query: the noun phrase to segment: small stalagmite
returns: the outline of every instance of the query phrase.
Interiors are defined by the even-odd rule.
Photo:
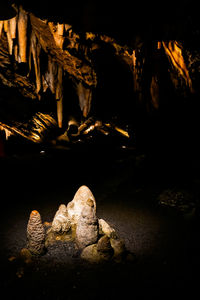
[[[91,191],[87,186],[83,185],[77,191],[72,201],[68,203],[67,207],[68,213],[68,215],[72,224],[76,224],[81,214],[82,210],[85,206],[88,199],[89,199],[93,200],[94,208],[95,213],[96,211],[96,202],[94,196]]]
[[[83,208],[80,216],[77,223],[76,234],[76,242],[79,248],[83,249],[84,248],[89,245],[96,243],[98,238],[98,221],[96,215],[96,211],[95,207],[94,202],[92,199],[88,199],[85,204]]]
[[[59,208],[55,215],[52,224],[52,228],[51,226],[52,231],[53,231],[57,233],[63,233],[68,232],[71,226],[69,220],[68,216],[67,207],[63,204],[62,203],[59,207]]]
[[[42,223],[41,217],[38,211],[34,210],[33,210],[30,215],[30,216],[27,227],[27,247],[32,254],[39,255],[44,253],[45,247],[45,231],[44,227]]]
[[[18,36],[19,48],[19,52],[20,62],[26,63],[27,61],[27,54],[26,56],[27,48],[27,30],[28,20],[28,16],[27,11],[26,13],[20,5],[18,19]]]

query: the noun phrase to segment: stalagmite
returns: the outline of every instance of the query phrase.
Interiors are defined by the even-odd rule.
[[[76,193],[72,201],[68,203],[67,207],[69,219],[72,224],[76,224],[81,214],[82,210],[86,204],[87,200],[89,199],[93,200],[94,204],[94,209],[96,212],[96,202],[94,196],[91,191],[87,186],[84,185],[80,187]]]
[[[44,227],[42,223],[41,217],[38,211],[34,210],[33,210],[30,215],[30,216],[27,227],[27,247],[32,254],[34,254],[39,255],[43,253],[45,248],[45,232]]]
[[[26,56],[27,48],[27,34],[28,16],[26,12],[25,12],[21,6],[20,6],[19,10],[18,23],[18,36],[19,48],[19,52],[20,62],[24,62],[23,63],[27,62],[27,54]]]
[[[79,247],[79,248],[83,248],[89,245],[96,243],[96,242],[98,238],[98,221],[96,215],[96,208],[92,199],[88,199],[85,204],[78,219],[76,231],[76,242]]]
[[[79,104],[84,117],[87,117],[90,111],[91,107],[92,94],[92,90],[89,88],[85,87],[82,83],[83,82],[79,82],[77,85],[77,92],[79,99]]]
[[[62,203],[59,207],[59,208],[54,217],[52,224],[52,231],[53,231],[57,233],[63,233],[69,231],[70,227],[71,227],[68,216],[67,207],[63,204]]]

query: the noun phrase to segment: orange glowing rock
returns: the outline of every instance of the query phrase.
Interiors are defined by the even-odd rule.
[[[175,41],[171,41],[167,42],[162,42],[162,44],[167,55],[170,58],[171,62],[181,76],[183,78],[190,89],[191,92],[193,92],[192,83],[189,73],[184,60],[182,52],[182,48],[179,42]]]
[[[26,52],[27,50],[27,32],[28,20],[28,16],[27,11],[26,13],[20,5],[19,11],[18,22],[18,36],[19,48],[19,52],[20,62],[27,62]]]
[[[38,211],[34,210],[33,210],[30,215],[30,216],[27,227],[27,247],[29,251],[33,254],[39,255],[43,253],[45,248],[45,232],[44,227],[42,223],[41,217]]]

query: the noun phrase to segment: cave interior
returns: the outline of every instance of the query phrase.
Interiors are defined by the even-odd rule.
[[[200,27],[197,3],[189,0],[160,2],[156,0],[150,1],[85,1],[80,3],[76,1],[37,1],[11,0],[0,3],[0,158],[2,187],[0,233],[1,238],[0,259],[2,270],[1,288],[7,293],[7,299],[11,299],[13,293],[23,299],[111,299],[116,298],[150,299],[188,296],[192,300],[198,292],[200,257],[199,229],[200,211],[200,175],[199,136],[200,130],[199,105],[200,55]],[[59,205],[71,201],[77,189],[86,184],[95,196],[98,216],[104,218],[115,227],[132,255],[132,259],[118,263],[112,261],[101,264],[90,264],[81,260],[72,246],[59,242],[44,255],[34,258],[30,264],[19,257],[20,250],[26,246],[26,228],[30,212],[37,209],[45,221],[51,221]]]

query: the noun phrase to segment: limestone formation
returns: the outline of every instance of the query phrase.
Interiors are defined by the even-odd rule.
[[[82,253],[81,254],[81,258],[88,261],[92,263],[100,263],[105,261],[109,261],[112,257],[114,252],[111,246],[110,240],[108,236],[105,235],[101,237],[96,244],[90,245],[83,249]]]
[[[91,199],[93,202],[93,210],[96,214],[96,202],[94,197],[91,191],[87,186],[84,185],[80,187],[76,193],[72,201],[68,203],[67,207],[69,219],[72,224],[76,224],[77,223],[83,209],[86,205],[88,199]]]
[[[104,220],[102,219],[100,219],[98,220],[99,224],[99,230],[101,234],[104,234],[108,236],[108,237],[115,236],[116,234],[115,230]]]
[[[96,242],[98,238],[98,223],[96,215],[96,209],[95,204],[93,200],[89,198],[85,204],[83,208],[77,223],[76,234],[76,242],[79,247],[79,248],[83,248]]]
[[[67,207],[63,204],[62,203],[59,207],[59,208],[55,215],[52,224],[52,228],[51,226],[52,231],[56,232],[57,233],[63,233],[68,232],[71,226],[70,227],[70,223],[68,217]]]
[[[38,211],[34,210],[33,210],[30,215],[30,216],[27,227],[27,247],[29,251],[33,254],[38,255],[42,254],[44,252],[45,244],[45,232],[44,227],[42,223],[41,217]]]

